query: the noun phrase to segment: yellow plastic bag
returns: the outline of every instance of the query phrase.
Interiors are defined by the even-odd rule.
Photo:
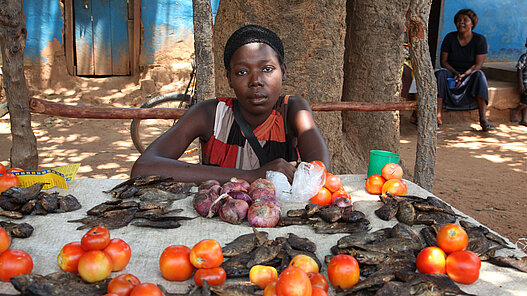
[[[67,181],[70,181],[74,179],[79,168],[81,164],[73,164],[60,167],[53,169],[49,169],[38,171],[28,171],[10,172],[17,176],[21,186],[24,187],[28,187],[36,183],[47,183],[42,189],[47,189],[52,187],[57,186],[61,188],[67,189]]]

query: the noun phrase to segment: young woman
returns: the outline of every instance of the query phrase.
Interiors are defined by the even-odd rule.
[[[294,96],[281,96],[282,81],[287,77],[283,46],[280,38],[273,32],[258,25],[249,25],[236,30],[225,45],[224,60],[229,85],[235,92],[236,98],[218,98],[204,101],[192,107],[181,118],[178,123],[150,145],[135,163],[132,169],[131,176],[155,174],[170,177],[182,182],[200,182],[212,179],[224,182],[235,176],[250,182],[258,178],[264,178],[267,170],[283,172],[291,181],[296,169],[295,165],[299,158],[303,161],[321,160],[330,169],[329,155],[326,144],[314,122],[309,104],[305,99]],[[195,138],[199,138],[203,148],[203,164],[192,164],[177,160]]]
[[[454,20],[457,30],[446,35],[441,46],[440,64],[442,68],[435,72],[438,86],[438,124],[442,124],[442,109],[457,110],[469,110],[478,109],[480,122],[483,132],[493,128],[493,126],[487,121],[486,114],[488,99],[488,86],[486,78],[481,69],[487,54],[487,43],[484,36],[473,31],[477,24],[478,18],[475,12],[469,9],[462,9],[456,13]],[[455,88],[451,89],[448,88],[447,78],[456,78]]]

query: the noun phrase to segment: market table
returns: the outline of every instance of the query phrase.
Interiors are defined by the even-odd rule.
[[[210,238],[219,241],[222,246],[231,241],[240,235],[253,232],[246,221],[239,226],[223,222],[218,218],[208,219],[200,217],[196,219],[181,222],[182,226],[174,229],[163,229],[143,228],[131,225],[110,231],[112,238],[121,238],[129,244],[132,250],[132,257],[127,267],[123,271],[111,273],[111,278],[123,273],[133,273],[143,282],[150,282],[163,285],[170,293],[185,293],[192,281],[171,282],[162,278],[159,269],[159,257],[163,250],[170,245],[179,244],[191,247],[202,239]],[[31,237],[24,239],[13,239],[11,249],[23,249],[32,256],[34,263],[33,273],[46,275],[60,270],[57,264],[56,259],[62,247],[67,243],[80,240],[82,236],[87,230],[75,230],[80,224],[66,221],[86,217],[86,211],[94,206],[111,199],[110,194],[102,192],[111,188],[125,180],[107,179],[79,179],[68,182],[68,190],[55,187],[46,191],[58,191],[61,195],[72,194],[81,202],[83,208],[72,212],[42,216],[26,216],[23,220],[13,221],[18,223],[25,222],[33,225],[35,229]],[[483,261],[479,280],[471,285],[459,285],[463,291],[479,295],[527,295],[527,273],[523,273],[511,268],[499,267]],[[395,218],[390,221],[382,221],[373,212],[382,205],[377,196],[368,194],[364,189],[366,175],[341,175],[344,186],[356,201],[356,209],[363,212],[371,223],[372,231],[382,228],[391,227],[397,223]],[[294,233],[301,237],[307,237],[317,244],[317,256],[322,260],[330,253],[330,249],[344,234],[323,235],[315,233],[310,225],[293,226],[259,229],[269,233],[269,238],[273,239],[279,236],[285,236],[289,233]],[[173,207],[185,209],[180,215],[193,217],[197,215],[192,207],[191,198],[175,201]],[[432,194],[408,180],[408,194],[426,198]],[[513,255],[521,257],[526,256],[520,249],[501,249],[496,255]],[[11,294],[18,294],[11,284],[1,282],[0,293]],[[305,207],[303,203],[283,203],[283,213],[290,209],[297,209]],[[466,221],[479,224],[474,218],[467,217]],[[417,233],[421,226],[414,226],[413,230]],[[459,214],[467,216],[459,211],[454,209]],[[1,220],[8,220],[2,216]]]

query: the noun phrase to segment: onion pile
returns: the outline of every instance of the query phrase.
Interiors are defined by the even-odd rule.
[[[273,227],[277,224],[280,217],[281,207],[276,195],[276,190],[273,184],[268,180],[261,178],[256,180],[250,184],[245,180],[236,178],[232,178],[230,181],[222,185],[217,180],[209,180],[202,183],[198,188],[198,193],[194,194],[193,205],[198,214],[204,217],[212,218],[219,215],[220,219],[226,222],[234,224],[239,224],[243,222],[246,217],[250,225],[256,227]]]

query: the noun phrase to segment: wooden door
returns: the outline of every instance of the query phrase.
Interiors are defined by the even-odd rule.
[[[75,47],[76,60],[75,61],[77,75],[94,75],[98,76],[115,75],[130,75],[129,48],[128,23],[128,9],[126,0],[73,0],[74,17]]]

